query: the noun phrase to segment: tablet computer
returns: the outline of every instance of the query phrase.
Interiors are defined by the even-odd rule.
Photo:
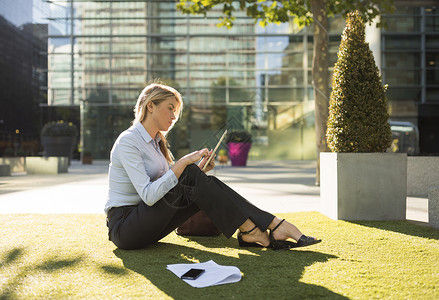
[[[211,154],[209,158],[203,167],[202,171],[203,170],[204,171],[209,163],[210,163],[211,160],[214,156],[218,148],[223,140],[227,134],[227,129],[226,129],[218,142]]]

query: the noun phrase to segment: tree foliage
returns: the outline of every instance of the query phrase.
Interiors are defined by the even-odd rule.
[[[219,21],[218,26],[232,27],[235,19],[234,14],[238,10],[243,11],[256,22],[263,26],[269,23],[278,23],[289,22],[291,17],[298,25],[305,26],[315,22],[313,37],[314,41],[312,74],[314,87],[316,144],[317,151],[316,184],[319,185],[320,172],[319,153],[327,151],[326,137],[329,99],[329,77],[328,73],[329,61],[329,39],[328,35],[329,29],[328,18],[337,15],[346,16],[349,12],[357,10],[363,19],[370,24],[377,20],[377,26],[383,26],[384,22],[376,17],[384,13],[392,13],[395,9],[392,0],[297,0],[293,1],[289,0],[275,1],[251,0],[180,0],[176,7],[185,14],[205,14],[215,8],[221,8],[223,14]]]
[[[345,29],[343,33],[337,60],[334,71],[327,129],[327,139],[329,148],[334,152],[384,152],[391,145],[391,132],[389,122],[389,115],[387,111],[386,87],[382,85],[382,81],[371,50],[365,40],[365,26],[358,12],[348,13]]]
[[[262,26],[264,26],[269,23],[281,23],[288,22],[290,17],[295,17],[294,21],[303,26],[309,25],[315,20],[311,10],[312,0],[299,0],[293,1],[289,0],[273,1],[249,0],[180,0],[176,7],[185,14],[201,14],[205,15],[215,7],[222,7],[223,16],[220,19],[219,26],[223,26],[232,27],[235,19],[234,14],[237,11],[245,11],[247,16],[251,17]],[[393,0],[320,0],[326,4],[326,12],[328,16],[332,16],[340,14],[344,16],[351,11],[357,10],[365,21],[370,23],[378,16],[384,12],[394,12]],[[383,25],[379,21],[377,25]]]

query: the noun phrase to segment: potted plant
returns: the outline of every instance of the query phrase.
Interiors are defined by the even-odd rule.
[[[91,151],[87,150],[83,150],[85,151],[82,151],[82,164],[91,164],[93,163],[93,159]]]
[[[219,149],[218,156],[218,160],[220,164],[226,164],[228,161],[227,151],[225,149],[221,149],[220,151]]]
[[[226,142],[228,147],[228,151],[232,166],[246,166],[249,152],[251,147],[252,139],[252,135],[248,132],[244,130],[238,131],[233,131],[227,135]]]
[[[76,143],[77,129],[74,123],[61,121],[56,121],[50,122],[44,125],[41,131],[41,142],[43,146],[45,156],[60,156],[67,157],[70,159]]]
[[[337,60],[334,69],[327,132],[327,143],[333,153],[320,153],[321,172],[320,176],[321,190],[322,212],[333,219],[354,220],[387,220],[405,219],[406,211],[407,165],[407,157],[405,153],[384,153],[391,143],[391,130],[388,122],[389,116],[387,109],[386,88],[383,84],[371,50],[365,40],[365,26],[358,12],[354,12],[347,15],[346,27],[343,33]]]

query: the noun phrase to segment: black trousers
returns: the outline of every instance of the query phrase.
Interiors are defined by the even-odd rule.
[[[217,178],[213,176],[207,176],[195,163],[186,167],[179,180],[178,184],[161,199],[152,206],[147,206],[143,201],[133,206],[114,207],[107,213],[107,225],[109,229],[109,238],[119,249],[140,249],[157,242],[170,233],[194,214],[200,210],[204,211],[223,234],[228,238],[249,218],[262,230],[266,230],[273,219],[274,215],[257,208]]]

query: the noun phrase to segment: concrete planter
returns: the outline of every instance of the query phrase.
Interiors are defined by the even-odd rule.
[[[428,208],[429,222],[430,226],[436,229],[439,229],[439,186],[437,186],[429,188],[428,195]]]
[[[320,153],[320,184],[322,213],[335,220],[406,220],[407,166],[407,154],[403,153]]]
[[[25,157],[0,157],[0,164],[3,164],[10,165],[10,172],[14,173],[19,172],[25,172]]]
[[[26,170],[27,174],[53,174],[66,173],[68,172],[69,158],[67,157],[62,157],[56,156],[58,157],[26,157]]]
[[[68,136],[41,136],[41,142],[43,146],[44,150],[44,155],[47,157],[57,156],[58,157],[68,157],[70,159],[75,146],[76,137]]]
[[[439,184],[439,156],[408,156],[407,159],[407,196],[420,197],[427,197],[430,188]]]

